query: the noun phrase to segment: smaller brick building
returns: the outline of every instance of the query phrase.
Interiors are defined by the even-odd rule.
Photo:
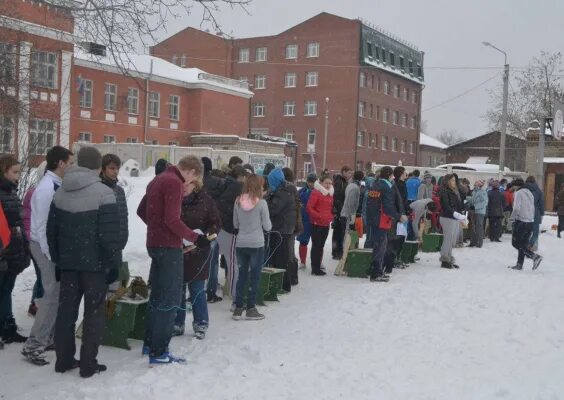
[[[446,163],[466,163],[470,157],[487,157],[489,164],[499,164],[500,144],[501,133],[498,131],[494,131],[448,147],[446,150]],[[525,171],[525,166],[526,142],[524,139],[510,135],[506,135],[506,142],[505,166],[513,171]]]
[[[419,155],[419,166],[423,167],[427,167],[434,168],[439,165],[444,164],[446,159],[446,154],[445,150],[448,146],[440,141],[430,136],[420,132]]]

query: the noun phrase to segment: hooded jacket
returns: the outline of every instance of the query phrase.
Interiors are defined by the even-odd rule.
[[[476,187],[472,193],[472,206],[473,204],[475,214],[486,215],[488,204],[488,192],[482,188]]]
[[[112,190],[101,182],[95,171],[83,167],[73,166],[66,171],[62,185],[53,198],[47,223],[47,230],[49,249],[52,261],[56,263],[56,268],[60,270],[99,272],[105,272],[110,269],[118,269],[120,265],[116,261],[115,253],[122,249],[124,244],[120,237],[119,214],[115,196]]]
[[[393,220],[399,220],[401,216],[394,203],[394,192],[392,189],[392,183],[385,179],[380,179],[377,181],[373,182],[370,188],[367,188],[366,197],[367,195],[367,212],[366,219],[368,224],[374,229],[381,229],[380,224],[382,215],[385,214]]]
[[[236,200],[233,215],[233,224],[235,228],[239,230],[236,242],[236,247],[241,248],[259,248],[264,246],[264,231],[271,231],[272,225],[270,219],[268,206],[265,200],[256,198],[252,198],[247,194],[243,194]]]
[[[360,182],[356,181],[351,181],[347,186],[345,192],[345,197],[343,205],[340,216],[346,218],[347,218],[347,224],[351,224],[354,223],[358,206],[360,199]]]
[[[129,235],[128,224],[128,213],[127,202],[124,190],[119,184],[117,180],[113,180],[100,176],[102,183],[109,187],[115,194],[119,217],[119,231],[120,249],[123,250],[127,243]],[[114,262],[120,265],[123,263],[122,250],[115,253],[116,260]]]
[[[33,194],[31,200],[31,219],[30,238],[31,240],[40,244],[41,250],[44,255],[49,256],[49,246],[47,240],[46,230],[50,207],[55,193],[62,183],[62,179],[52,171],[47,171],[40,181]]]
[[[9,272],[16,275],[20,273],[29,266],[30,258],[29,243],[25,231],[23,216],[23,209],[22,204],[17,195],[17,184],[14,183],[4,178],[0,178],[0,200],[11,234],[11,239],[7,248],[2,257],[7,263]]]
[[[535,199],[533,193],[525,186],[515,192],[514,199],[513,209],[511,219],[515,221],[519,221],[527,223],[532,223],[535,219]]]
[[[419,188],[421,184],[421,180],[417,177],[413,176],[406,180],[407,194],[407,200],[409,201],[413,201],[417,200],[418,192]]]
[[[460,195],[449,187],[445,188],[441,188],[439,195],[440,199],[440,203],[441,209],[440,216],[446,218],[454,219],[454,212],[459,212],[460,214],[463,210],[463,206],[461,200]]]
[[[332,186],[329,191],[321,185],[319,181],[316,181],[314,185],[314,189],[311,194],[306,209],[311,221],[312,225],[327,227],[330,225],[333,219],[334,197],[334,189]]]
[[[418,189],[417,195],[417,199],[432,199],[433,193],[433,184],[431,183],[426,184],[428,183],[422,182],[424,183],[421,183]]]
[[[268,205],[270,218],[272,223],[272,230],[286,235],[295,233],[298,210],[296,205],[299,200],[296,187],[292,184],[285,181],[281,168],[276,168],[268,175],[269,193],[266,200]]]

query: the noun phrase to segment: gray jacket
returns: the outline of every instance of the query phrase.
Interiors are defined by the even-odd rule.
[[[273,228],[270,219],[268,206],[265,200],[261,199],[255,204],[246,196],[242,194],[235,202],[233,217],[234,228],[238,230],[236,241],[236,248],[259,248],[264,246],[264,235],[263,231],[269,231]]]
[[[431,184],[422,183],[419,187],[418,190],[417,198],[418,200],[423,199],[432,199],[433,187],[433,185]]]
[[[347,223],[351,224],[354,222],[359,203],[360,197],[360,184],[356,181],[351,181],[347,186],[345,190],[345,198],[342,210],[340,216],[347,218]]]
[[[513,207],[513,211],[511,217],[511,219],[515,221],[528,222],[534,222],[535,218],[535,201],[534,197],[532,193],[529,189],[523,187],[515,192]]]
[[[412,227],[416,238],[419,236],[418,228],[419,230],[419,222],[421,218],[425,213],[427,204],[428,204],[434,201],[431,199],[424,198],[413,202],[410,204],[410,208],[414,211],[415,215],[412,223]],[[424,186],[421,184],[420,188]]]

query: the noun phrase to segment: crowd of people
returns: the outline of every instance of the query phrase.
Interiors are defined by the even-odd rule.
[[[470,247],[482,248],[486,231],[491,242],[499,242],[504,231],[512,231],[512,244],[518,251],[517,263],[511,269],[523,269],[525,257],[531,259],[535,270],[543,259],[536,251],[543,210],[543,195],[533,178],[484,182],[479,180],[470,189],[470,182],[451,173],[437,179],[429,173],[416,170],[408,174],[404,167],[384,167],[375,173],[365,174],[345,166],[332,177],[326,170],[319,176],[310,173],[299,190],[292,170],[267,164],[259,171],[233,156],[224,169],[214,169],[210,159],[185,156],[174,166],[160,159],[155,166],[155,177],[149,184],[136,212],[147,227],[146,246],[151,262],[148,282],[150,289],[146,334],[142,350],[152,365],[186,362],[169,351],[171,337],[185,334],[186,310],[191,309],[194,336],[204,340],[209,324],[208,304],[224,300],[218,294],[220,265],[226,270],[222,295],[231,297],[232,319],[260,320],[266,317],[255,307],[262,267],[270,266],[284,270],[282,288],[286,293],[299,284],[298,271],[307,269],[309,247],[311,242],[309,262],[312,276],[327,275],[323,260],[325,243],[332,227],[332,258],[339,261],[347,251],[347,237],[353,231],[365,238],[364,247],[372,249],[372,262],[367,268],[371,282],[388,282],[393,268],[405,268],[399,256],[406,241],[421,241],[424,234],[434,231],[444,236],[440,252],[440,268],[459,269],[453,254],[453,248],[462,246],[469,235]],[[125,194],[118,182],[121,160],[114,154],[101,155],[95,147],[82,147],[76,157],[67,149],[56,145],[48,151],[44,164],[37,169],[35,180],[20,201],[18,187],[21,171],[20,163],[11,156],[0,157],[0,238],[2,242],[0,269],[0,348],[9,343],[23,343],[22,354],[27,361],[40,366],[49,364],[45,353],[54,349],[56,355],[55,370],[60,373],[79,367],[82,378],[105,371],[107,367],[96,360],[104,329],[108,285],[117,280],[128,236],[128,212]],[[16,278],[31,262],[38,276],[28,311],[35,319],[29,337],[20,335],[12,310],[12,293]],[[75,331],[80,305],[84,297],[83,335],[79,361],[75,357]],[[557,197],[559,218],[558,237],[564,228],[564,187]]]

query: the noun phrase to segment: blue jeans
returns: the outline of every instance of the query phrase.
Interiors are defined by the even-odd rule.
[[[209,325],[209,321],[207,303],[205,288],[205,281],[201,280],[197,280],[183,284],[182,295],[180,305],[176,315],[175,324],[177,326],[185,326],[186,310],[186,288],[188,285],[188,289],[191,299],[193,320],[193,324],[192,324],[194,332],[205,332]]]
[[[212,295],[216,294],[218,282],[219,257],[219,246],[217,241],[212,241],[210,247],[211,251],[209,273],[209,275],[206,292],[207,290],[208,295]]]
[[[179,302],[182,292],[184,270],[183,265],[183,256],[182,249],[178,248],[148,248],[148,252],[152,260],[151,267],[151,290],[149,302],[149,313],[146,332],[145,345],[149,346],[151,356],[159,356],[168,350],[168,346],[172,336],[174,323]]]
[[[239,275],[237,283],[236,306],[238,308],[242,308],[244,304],[244,299],[245,295],[244,290],[248,278],[249,280],[249,290],[247,296],[247,309],[255,307],[258,287],[261,275],[262,267],[264,263],[264,247],[258,248],[236,248],[237,261],[239,266]]]

